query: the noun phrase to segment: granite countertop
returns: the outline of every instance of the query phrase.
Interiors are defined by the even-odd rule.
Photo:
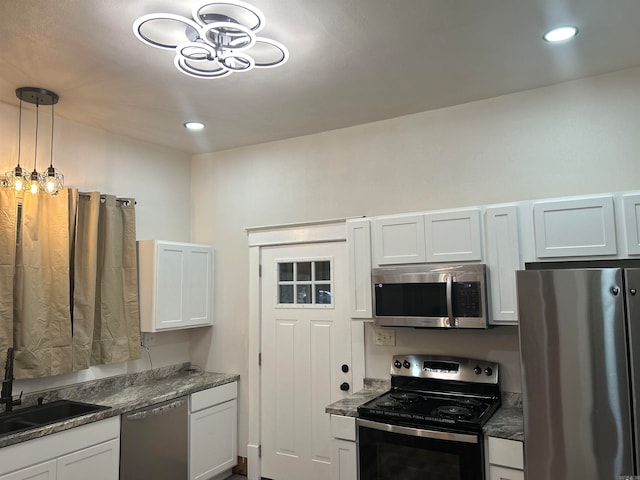
[[[512,440],[524,441],[524,431],[523,412],[521,407],[509,406],[502,406],[492,416],[483,427],[484,436],[488,436]]]
[[[524,441],[522,405],[520,394],[504,393],[502,405],[483,427],[483,435],[506,439]],[[389,381],[374,379],[364,379],[364,389],[329,405],[325,409],[326,413],[338,415],[357,417],[357,407],[387,391],[390,387]]]
[[[145,407],[239,380],[239,375],[231,374],[204,372],[189,368],[188,363],[149,371],[106,378],[63,387],[49,391],[30,394],[23,399],[23,408],[35,405],[38,397],[42,397],[45,403],[60,399],[72,400],[112,407],[108,409],[21,432],[0,436],[0,448],[36,438],[125,413]]]

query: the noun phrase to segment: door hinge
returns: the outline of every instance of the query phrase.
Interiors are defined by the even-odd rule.
[[[262,447],[260,444],[258,447],[258,457],[261,458],[262,458]]]
[[[262,266],[263,265],[259,264],[259,277],[262,277]]]
[[[258,365],[261,366],[262,364],[262,357],[260,352],[258,355]]]

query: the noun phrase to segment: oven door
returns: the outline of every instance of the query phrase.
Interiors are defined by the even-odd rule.
[[[375,422],[357,418],[358,466],[358,480],[484,480],[483,444],[482,437],[477,434],[465,434],[421,429]]]

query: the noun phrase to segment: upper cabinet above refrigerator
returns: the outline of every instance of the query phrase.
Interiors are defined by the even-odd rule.
[[[533,211],[536,253],[537,258],[611,255],[615,255],[617,251],[613,195],[598,197],[582,198],[563,200],[551,200],[537,201],[533,203]]]

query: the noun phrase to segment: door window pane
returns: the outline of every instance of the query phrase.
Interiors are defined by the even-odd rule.
[[[293,279],[293,263],[279,263],[279,281],[292,281]]]
[[[283,304],[294,304],[293,291],[293,285],[279,285],[279,298],[278,303]]]
[[[296,303],[301,304],[307,304],[312,303],[311,292],[311,285],[297,285],[297,299]]]
[[[321,261],[319,262],[315,262],[315,280],[323,280],[327,281],[331,279],[330,270],[330,261]]]
[[[331,304],[332,297],[331,290],[331,284],[315,284],[315,299],[317,304]]]
[[[297,276],[296,281],[311,281],[311,262],[299,262],[296,264],[297,268]]]

